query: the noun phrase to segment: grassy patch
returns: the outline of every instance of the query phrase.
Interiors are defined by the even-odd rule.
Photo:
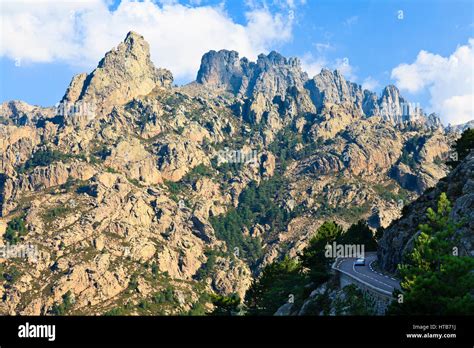
[[[140,184],[140,181],[136,179],[130,178],[127,177],[127,180],[132,184],[137,187],[141,187],[140,188],[144,187],[144,186]]]
[[[107,167],[106,170],[107,173],[118,174],[120,173],[116,170],[110,167]]]
[[[71,212],[72,210],[71,208],[63,206],[57,206],[59,207],[54,207],[47,210],[43,213],[42,217],[44,222],[47,223],[51,223],[57,219],[61,218],[65,216]]]

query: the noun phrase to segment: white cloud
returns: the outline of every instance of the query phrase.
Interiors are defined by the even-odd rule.
[[[380,85],[378,81],[372,77],[368,75],[367,79],[366,77],[362,83],[362,88],[365,89],[372,91],[374,91]]]
[[[333,61],[330,61],[323,55],[314,56],[314,55],[308,52],[301,57],[301,63],[304,71],[306,71],[310,77],[312,77],[320,73],[322,68],[326,68],[332,70],[337,70],[348,80],[352,82],[356,82],[358,77],[354,74],[356,69],[351,65],[349,59],[346,57],[342,58],[338,58]]]
[[[333,61],[328,60],[324,55],[320,55],[316,56],[310,53],[305,53],[301,58],[301,63],[304,71],[306,71],[310,77],[312,77],[320,73],[321,69],[324,68],[332,70],[337,70],[349,81],[357,83],[358,82],[358,78],[354,71],[359,70],[350,64],[350,60],[346,57],[342,58],[338,58]],[[362,84],[362,88],[367,89],[373,91],[379,86],[379,82],[371,76],[369,76],[363,80]]]
[[[344,25],[348,27],[353,27],[351,26],[357,24],[359,17],[357,16],[352,16],[348,18],[343,22]]]
[[[352,82],[356,82],[357,81],[357,77],[355,74],[355,70],[356,70],[350,63],[349,58],[345,57],[344,58],[340,58],[336,59],[335,68],[337,70],[347,79]]]
[[[289,8],[294,9],[300,4],[302,5],[306,4],[306,0],[286,0],[286,3]]]
[[[320,53],[334,49],[334,48],[329,42],[325,43],[321,43],[319,42],[315,44],[316,50]]]
[[[265,0],[245,0],[245,3],[247,7],[252,8],[263,8],[261,7],[267,8],[272,6],[274,7],[278,7],[282,9],[296,9],[298,6],[306,4],[306,0],[269,0],[271,1]]]
[[[319,57],[315,58],[312,54],[309,53],[305,53],[301,58],[301,62],[303,70],[307,72],[310,77],[312,77],[320,73],[321,69],[325,67],[328,67],[328,61],[324,58],[323,57]]]
[[[398,87],[411,93],[417,93],[427,89],[430,95],[430,105],[428,109],[431,112],[436,112],[440,114],[443,123],[459,124],[467,122],[474,119],[474,39],[470,39],[467,45],[458,46],[456,50],[448,57],[445,57],[425,51],[420,51],[415,61],[411,64],[401,64],[392,70],[391,77],[395,80]]]
[[[149,0],[139,2],[123,0],[115,11],[110,11],[107,6],[109,0],[80,0],[59,2],[50,0],[22,0],[18,1],[0,0],[2,29],[0,44],[0,55],[13,59],[21,58],[23,62],[55,62],[59,61],[82,66],[86,69],[92,69],[106,52],[123,40],[128,31],[133,30],[143,35],[150,44],[152,58],[156,66],[170,69],[177,79],[188,80],[195,78],[203,54],[212,49],[233,49],[250,59],[255,59],[259,53],[267,52],[274,46],[291,40],[293,23],[286,13],[271,13],[266,7],[255,8],[246,13],[246,23],[242,25],[233,21],[225,11],[222,5],[193,7],[180,5],[171,0],[161,0],[158,5]]]

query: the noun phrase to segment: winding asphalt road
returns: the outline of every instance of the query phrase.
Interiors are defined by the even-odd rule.
[[[400,284],[398,280],[378,272],[373,267],[373,262],[376,261],[377,257],[375,253],[366,253],[365,258],[365,266],[359,265],[358,267],[354,264],[357,258],[339,258],[334,265],[334,268],[345,272],[357,279],[368,284],[384,293],[388,292],[391,293],[396,289],[400,289]]]

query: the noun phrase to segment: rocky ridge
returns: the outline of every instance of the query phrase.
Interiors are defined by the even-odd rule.
[[[152,66],[147,42],[138,34],[131,32],[117,48],[107,53],[93,72],[74,77],[61,102],[66,108],[40,108],[17,102],[3,103],[0,109],[0,233],[5,236],[8,225],[16,218],[24,221],[27,233],[20,236],[20,242],[36,245],[41,257],[24,261],[8,258],[0,261],[4,275],[0,312],[7,314],[52,314],[68,292],[75,302],[66,313],[95,314],[121,310],[128,314],[185,313],[204,305],[204,293],[237,294],[242,296],[263,265],[286,254],[295,256],[323,221],[333,219],[346,226],[362,218],[368,219],[372,227],[385,226],[400,215],[402,206],[436,183],[448,171],[443,161],[456,134],[445,131],[433,117],[418,112],[414,119],[405,107],[404,100],[394,86],[387,87],[380,97],[346,80],[339,72],[326,70],[310,79],[295,58],[288,59],[275,52],[259,56],[257,62],[251,62],[232,51],[212,51],[204,55],[196,81],[186,86],[173,87],[171,72]],[[253,183],[260,184],[284,179],[285,184],[273,197],[276,207],[290,217],[284,226],[273,227],[269,223],[254,221],[240,229],[244,241],[259,245],[262,256],[252,262],[221,235],[217,235],[213,221],[224,218],[241,204],[243,194]],[[230,151],[247,160],[221,164],[217,160]],[[161,296],[169,296],[165,304],[160,301]]]

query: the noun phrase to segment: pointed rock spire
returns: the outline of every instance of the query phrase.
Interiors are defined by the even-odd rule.
[[[155,68],[150,58],[149,45],[142,36],[132,31],[127,34],[124,41],[115,48],[105,54],[104,58],[100,61],[97,68],[90,74],[79,74],[74,77],[62,101],[66,102],[75,103],[79,101],[91,103],[96,110],[101,113],[107,113],[116,105],[123,104],[138,96],[148,94],[156,87],[170,88],[174,77],[168,70]]]

